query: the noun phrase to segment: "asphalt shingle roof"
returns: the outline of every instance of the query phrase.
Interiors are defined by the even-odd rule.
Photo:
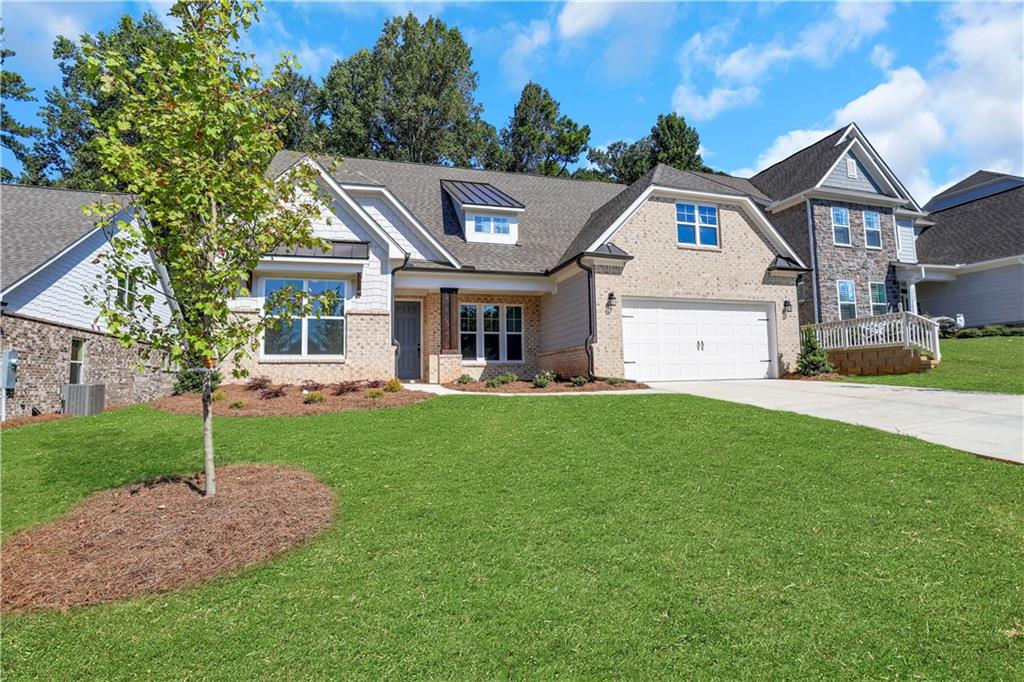
[[[933,197],[923,208],[927,211],[938,212],[960,204],[966,203],[1024,185],[1024,177],[985,171],[979,171]]]
[[[923,232],[916,241],[918,262],[933,264],[965,264],[1024,254],[1024,185],[1006,191],[930,214],[929,218],[937,223]]]
[[[781,200],[813,187],[824,176],[840,157],[845,147],[836,144],[848,126],[844,126],[813,144],[795,153],[783,160],[763,170],[750,178],[750,182],[774,200]]]
[[[69,190],[52,188],[5,184],[0,186],[0,288],[6,288],[56,255],[95,228],[94,217],[84,215],[82,207],[95,201],[126,200],[124,195],[108,193]]]

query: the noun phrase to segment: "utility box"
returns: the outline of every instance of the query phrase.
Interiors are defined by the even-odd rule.
[[[7,391],[13,390],[16,386],[19,362],[19,356],[18,351],[3,351],[0,355],[0,389]]]
[[[62,388],[62,394],[64,401],[64,412],[76,416],[85,416],[99,414],[105,410],[105,384],[65,384]]]

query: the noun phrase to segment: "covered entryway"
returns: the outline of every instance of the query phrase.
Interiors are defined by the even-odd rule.
[[[774,358],[774,325],[772,319],[771,304],[763,302],[740,303],[628,298],[623,301],[623,349],[626,378],[641,381],[664,381],[766,378],[777,376]]]
[[[395,305],[395,337],[399,345],[396,374],[399,379],[406,380],[421,380],[421,357],[422,339],[421,302],[410,300],[396,300]]]

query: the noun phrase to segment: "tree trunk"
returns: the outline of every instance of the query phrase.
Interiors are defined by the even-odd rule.
[[[205,478],[205,495],[210,498],[216,494],[216,485],[214,461],[214,454],[212,432],[212,403],[211,370],[207,368],[204,372],[203,388],[202,395],[204,460]]]

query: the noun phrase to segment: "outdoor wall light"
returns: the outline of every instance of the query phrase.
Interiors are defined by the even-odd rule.
[[[606,303],[606,308],[610,309],[615,307],[617,303],[617,300],[614,292],[609,292]]]
[[[785,316],[791,314],[793,309],[791,301],[787,299],[783,304],[783,315]]]

